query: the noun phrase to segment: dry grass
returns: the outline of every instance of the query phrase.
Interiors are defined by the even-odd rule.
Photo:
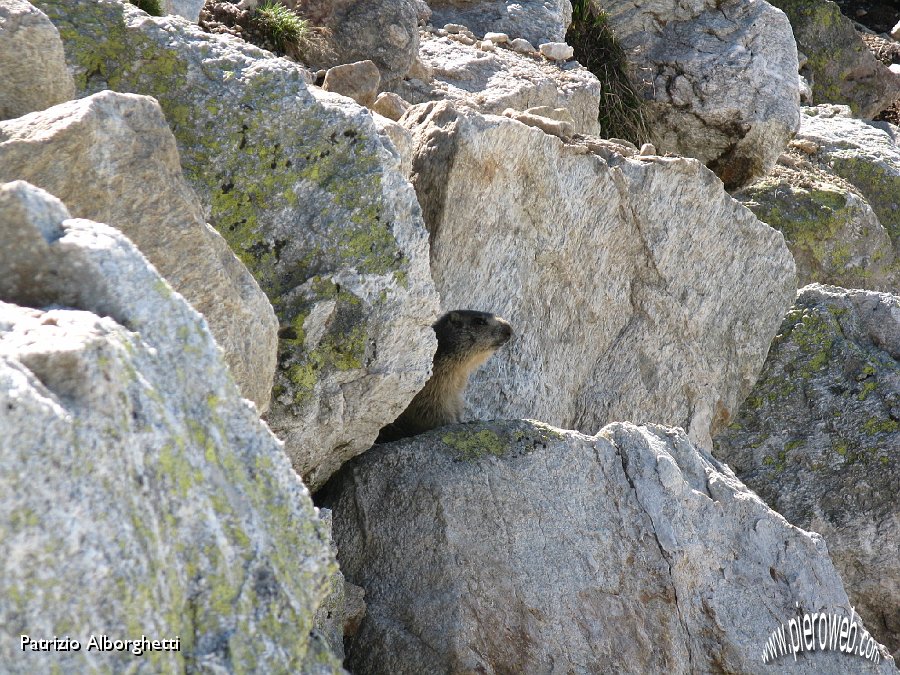
[[[573,5],[573,21],[566,35],[566,42],[573,47],[575,58],[598,78],[602,86],[602,93],[598,116],[601,127],[601,135],[605,138],[622,138],[639,145],[650,140],[650,134],[644,114],[644,100],[629,76],[630,68],[624,52],[608,22],[605,13],[592,10],[588,0],[574,0]]]

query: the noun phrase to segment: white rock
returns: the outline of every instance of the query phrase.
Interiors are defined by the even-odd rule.
[[[890,34],[892,38],[896,40],[900,40],[900,21],[898,21],[898,22],[892,29]]]
[[[484,112],[500,114],[506,109],[524,110],[533,107],[568,108],[577,133],[596,134],[599,130],[597,119],[601,92],[600,84],[596,77],[583,67],[563,72],[556,64],[520,55],[508,49],[498,49],[488,52],[445,39],[426,36],[421,41],[419,59],[432,75],[432,81],[428,84],[410,81],[403,82],[395,89],[404,99],[414,104],[443,99],[463,101],[468,105]]]
[[[347,666],[357,675],[383,673],[761,673],[771,671],[837,675],[852,672],[896,673],[893,660],[879,644],[879,665],[834,650],[804,654],[795,662],[788,653],[766,667],[760,657],[772,632],[804,611],[851,616],[851,604],[821,536],[795,527],[768,507],[723,464],[690,443],[681,429],[613,423],[592,437],[526,420],[453,426],[387,445],[360,457],[337,478],[332,504],[341,568],[350,581],[366,589],[367,612],[355,636],[347,640]]]
[[[483,51],[492,52],[496,50],[495,44],[489,40],[484,40],[479,43],[478,47]]]
[[[200,13],[206,0],[163,0],[163,7],[166,14],[178,15],[194,23],[198,21]],[[258,4],[260,0],[242,0],[239,4],[240,9],[254,9]]]
[[[539,46],[540,53],[550,60],[563,61],[567,60],[573,57],[574,53],[574,48],[567,44],[562,42],[553,42],[549,43],[544,43]]]
[[[443,28],[447,33],[451,34],[455,34],[464,32],[468,30],[466,26],[454,23],[447,23]]]
[[[644,143],[641,147],[639,151],[639,156],[652,156],[657,154],[655,146],[651,143]]]
[[[704,447],[711,447],[710,435],[729,420],[749,391],[796,289],[794,262],[781,234],[764,224],[722,190],[721,182],[696,160],[673,157],[633,160],[609,152],[607,160],[512,120],[452,109],[447,103],[411,108],[402,122],[415,133],[417,151],[413,181],[431,233],[431,270],[445,309],[465,307],[496,312],[510,321],[517,337],[474,375],[469,388],[469,416],[480,419],[532,418],[593,433],[612,419],[655,420],[683,428]],[[438,138],[446,152],[432,153]]]
[[[506,43],[510,40],[508,34],[499,32],[488,31],[484,35],[484,39],[492,42],[496,44],[501,44]]]
[[[65,200],[71,212],[77,217],[113,224],[134,242],[172,286],[205,317],[244,396],[254,402],[262,414],[268,410],[277,360],[278,323],[270,302],[246,268],[235,256],[220,234],[207,225],[199,201],[182,174],[176,143],[158,103],[149,97],[106,91],[0,124],[0,182],[23,178]],[[65,157],[65,171],[60,170],[60,157]]]

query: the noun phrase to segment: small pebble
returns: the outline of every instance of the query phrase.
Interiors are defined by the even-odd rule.
[[[482,40],[479,45],[479,49],[483,51],[492,52],[496,50],[494,43],[490,40]]]
[[[465,35],[460,34],[456,38],[457,41],[465,45],[475,45],[475,40]]]
[[[468,27],[458,24],[453,23],[449,23],[444,26],[444,30],[448,33],[455,34],[463,32],[468,31]]]
[[[575,48],[563,42],[548,42],[540,45],[539,49],[541,54],[550,60],[559,61],[565,61],[573,57]]]
[[[819,145],[813,141],[806,139],[795,139],[789,142],[789,146],[807,154],[815,154],[819,149]]]
[[[509,38],[508,34],[504,33],[496,32],[489,32],[484,35],[484,40],[488,40],[495,44],[501,44],[509,42]]]
[[[533,45],[528,41],[522,38],[516,38],[509,43],[510,46],[514,51],[525,54],[532,54],[536,51]]]
[[[640,149],[638,155],[644,157],[649,156],[653,156],[657,154],[655,146],[651,143],[648,142],[643,144]]]

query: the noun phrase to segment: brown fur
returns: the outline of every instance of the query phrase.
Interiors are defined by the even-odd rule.
[[[434,357],[432,376],[396,421],[382,429],[376,442],[381,443],[419,434],[437,427],[460,422],[465,405],[463,395],[471,374],[512,337],[512,329],[506,321],[492,314],[470,310],[455,310],[443,315],[433,326],[438,339],[438,347]]]

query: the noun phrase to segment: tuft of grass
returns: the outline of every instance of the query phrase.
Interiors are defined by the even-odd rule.
[[[162,5],[162,0],[127,0],[132,4],[152,16],[163,16],[164,12]]]
[[[309,22],[275,0],[266,0],[257,7],[254,14],[254,20],[261,32],[265,33],[279,52],[284,53],[292,51],[300,51],[302,46],[311,38],[312,32]]]
[[[574,48],[574,57],[597,77],[602,86],[601,101],[597,112],[603,138],[621,138],[632,142],[639,146],[643,143],[649,141],[651,136],[644,113],[644,99],[632,81],[626,55],[608,22],[607,14],[592,8],[589,0],[573,0],[573,20],[564,40]]]

